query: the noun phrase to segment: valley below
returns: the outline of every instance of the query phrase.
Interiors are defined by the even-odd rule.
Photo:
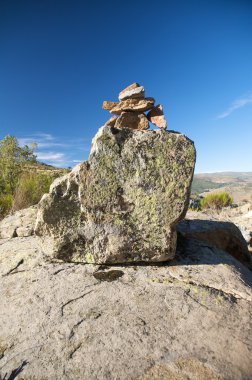
[[[225,191],[229,193],[232,197],[235,203],[247,203],[252,202],[252,172],[218,172],[216,173],[201,173],[195,174],[192,186],[192,194],[202,195],[206,195],[207,193]]]

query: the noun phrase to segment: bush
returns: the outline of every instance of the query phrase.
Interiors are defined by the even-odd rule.
[[[2,219],[8,214],[12,207],[13,201],[13,196],[10,194],[1,194],[0,197],[0,220]]]
[[[206,197],[201,200],[200,204],[202,209],[208,209],[210,208],[218,210],[222,209],[224,207],[230,206],[233,202],[233,198],[226,192],[222,192],[220,193],[216,193],[208,194]]]
[[[29,207],[38,203],[43,195],[44,193],[48,193],[50,186],[52,182],[56,177],[56,176],[52,174],[40,173],[25,173],[21,175],[19,180],[14,194],[13,205],[13,211],[16,211],[25,208]]]
[[[17,138],[14,136],[7,135],[3,140],[0,140],[0,173],[2,180],[3,178],[5,188],[9,187],[9,192],[13,195],[21,173],[22,173],[22,167],[24,163],[36,163],[36,157],[34,151],[36,148],[36,144],[33,144],[32,149],[26,145],[24,147],[20,147]]]
[[[35,151],[37,146],[35,142],[29,146],[20,147],[17,138],[14,136],[7,135],[3,140],[0,140],[0,220],[10,212],[16,211],[33,205],[38,203],[44,193],[48,192],[50,185],[55,178],[64,174],[65,174],[66,170],[59,171],[51,170],[56,168],[45,165],[43,172],[39,172],[43,166],[43,164],[38,163],[36,158]]]

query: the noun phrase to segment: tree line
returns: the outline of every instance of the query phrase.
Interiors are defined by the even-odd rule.
[[[50,185],[55,178],[62,173],[52,173],[48,172],[40,173],[27,169],[39,165],[35,151],[36,151],[37,145],[35,142],[29,146],[28,145],[20,146],[16,136],[7,135],[4,139],[0,140],[0,220],[9,213],[38,203],[41,197],[44,193],[48,192]]]

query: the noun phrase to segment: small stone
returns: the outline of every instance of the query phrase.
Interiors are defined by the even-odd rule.
[[[103,104],[102,108],[106,110],[110,110],[119,104],[116,102],[108,101],[104,101]]]
[[[123,100],[131,98],[144,98],[145,92],[144,87],[139,85],[138,83],[133,83],[133,84],[129,86],[119,93],[119,100]]]
[[[29,226],[29,225],[27,226],[22,226],[17,228],[16,231],[16,235],[19,237],[25,237],[32,236],[34,232],[34,226]]]
[[[117,119],[115,125],[116,128],[128,128],[132,129],[145,130],[149,128],[149,125],[147,117],[143,114],[139,114],[134,112],[123,112]]]
[[[119,93],[119,99],[121,95],[122,96],[126,91],[130,91],[142,86],[139,85],[141,84],[139,84],[135,82],[133,83],[132,84],[128,86]]]
[[[114,116],[112,116],[105,124],[105,126],[115,126],[116,120],[117,122],[118,117]]]
[[[160,104],[159,104],[150,111],[147,115],[148,120],[152,122],[153,124],[161,129],[167,129],[167,124],[163,111],[163,106]]]
[[[141,84],[139,84],[136,82],[133,83],[125,88],[125,89],[121,91],[119,95],[126,91],[129,91],[142,86],[139,85]]]
[[[153,108],[155,103],[155,99],[148,97],[150,98],[140,99],[128,99],[120,101],[117,105],[110,110],[110,113],[115,114],[120,114],[127,111],[132,111],[140,113],[140,112],[144,112]]]

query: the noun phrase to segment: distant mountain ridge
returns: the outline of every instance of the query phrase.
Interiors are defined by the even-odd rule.
[[[213,182],[223,182],[223,180],[228,180],[228,182],[247,181],[252,181],[252,172],[214,172],[212,173],[198,173],[194,175],[195,178],[200,179],[205,179],[209,180]]]
[[[41,162],[38,162],[34,163],[26,163],[23,167],[24,170],[28,172],[45,173],[56,173],[60,175],[63,175],[69,172],[71,170],[68,168],[58,168],[54,166],[50,165]]]

